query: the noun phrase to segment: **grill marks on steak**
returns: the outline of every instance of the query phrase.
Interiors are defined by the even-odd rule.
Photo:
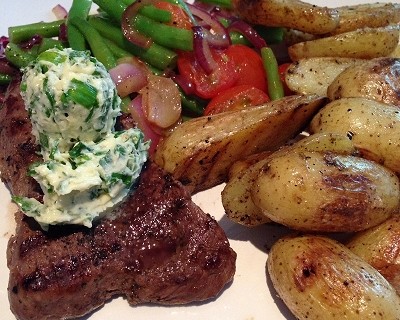
[[[10,239],[7,255],[10,272],[9,285],[9,297],[11,309],[19,319],[64,319],[78,317],[92,311],[117,294],[123,294],[131,305],[148,302],[168,305],[181,304],[209,299],[216,296],[234,276],[236,255],[230,247],[226,236],[215,220],[192,202],[190,195],[182,185],[153,163],[148,163],[144,169],[135,192],[124,202],[113,211],[113,217],[100,220],[92,229],[76,226],[51,226],[49,232],[43,232],[33,219],[26,217],[20,212],[16,214],[17,227],[15,236]],[[37,192],[17,184],[25,182],[20,171],[15,174],[18,179],[13,180],[11,172],[25,170],[30,162],[21,162],[17,170],[1,156],[0,163],[1,170],[12,191],[17,190],[31,196]],[[23,159],[19,149],[23,139],[18,137],[18,143],[9,142],[8,151],[15,149],[11,154],[17,155],[17,159]],[[0,143],[4,143],[10,119],[1,118]],[[23,108],[22,99],[18,99],[11,104],[8,99],[4,108]],[[26,123],[20,134],[27,137],[23,132],[28,127]],[[7,114],[6,110],[1,110],[1,116]]]

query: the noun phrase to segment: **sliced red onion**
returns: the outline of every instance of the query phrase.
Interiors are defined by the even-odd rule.
[[[9,42],[9,38],[5,36],[1,36],[0,39],[0,58],[3,58],[5,55],[5,49],[7,45]]]
[[[155,3],[155,0],[137,0],[127,7],[123,13],[121,24],[121,27],[124,35],[130,42],[143,48],[149,48],[152,43],[152,39],[143,35],[138,32],[132,24],[132,21],[137,14],[141,7],[146,5]]]
[[[218,67],[216,62],[213,57],[202,27],[198,26],[192,27],[193,33],[193,41],[194,51],[195,57],[197,61],[206,73],[206,74],[210,74]]]
[[[199,19],[200,19],[199,24],[200,25],[204,26],[205,30],[210,28],[210,31],[204,31],[208,42],[211,47],[222,49],[227,47],[231,44],[231,40],[228,32],[226,28],[216,19],[212,15],[206,11],[196,6],[188,4],[188,6],[193,15]]]
[[[176,75],[171,76],[171,78],[183,91],[186,95],[191,95],[195,93],[195,88],[194,84],[183,77],[179,74],[174,74]]]
[[[62,23],[60,26],[59,30],[59,34],[58,36],[59,40],[64,41],[62,42],[66,42],[68,39],[67,31],[67,27],[66,23]]]
[[[136,93],[140,91],[147,83],[147,74],[143,70],[143,68],[138,67],[130,63],[122,63],[109,70],[110,75],[112,79],[116,86],[119,96],[125,97],[132,93]]]
[[[142,98],[142,106],[143,112],[148,122],[162,129],[166,129],[171,127],[179,121],[181,117],[181,103],[179,90],[172,79],[154,75],[149,73],[148,80],[148,85],[141,90]]]
[[[228,31],[237,31],[243,34],[246,38],[255,48],[260,49],[266,46],[266,43],[264,39],[259,35],[255,29],[248,24],[242,20],[238,19],[234,19],[230,24],[228,28]]]
[[[28,40],[27,41],[20,44],[20,47],[24,49],[30,49],[35,45],[41,44],[43,37],[40,35],[34,35]]]
[[[150,158],[154,153],[161,137],[161,135],[156,132],[148,122],[143,112],[142,101],[142,97],[143,96],[139,95],[133,99],[130,105],[130,109],[129,110],[132,117],[136,123],[136,126],[143,132],[144,136],[145,141],[151,140],[149,151]]]
[[[68,12],[62,5],[58,4],[56,6],[52,8],[52,11],[56,18],[57,19],[59,20],[67,18]]]

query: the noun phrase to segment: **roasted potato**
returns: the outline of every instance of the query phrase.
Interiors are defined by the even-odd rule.
[[[291,91],[297,94],[316,94],[322,96],[327,96],[327,90],[329,86],[342,71],[351,66],[360,64],[366,60],[360,59],[333,57],[312,57],[310,58],[306,58],[293,62],[287,70],[285,74],[285,83]]]
[[[267,263],[267,269],[274,287],[281,298],[296,317],[301,320],[318,319],[328,320],[333,319],[348,319],[377,320],[400,319],[400,299],[395,290],[379,272],[340,243],[326,237],[306,235],[304,236],[282,238],[273,245],[269,253]]]
[[[358,233],[347,243],[347,247],[353,252],[371,265],[381,273],[396,290],[400,296],[400,217],[396,215],[383,223],[373,228]]]
[[[328,97],[332,100],[339,99],[345,97],[363,97],[395,105],[400,106],[400,83],[399,79],[400,69],[400,59],[386,57],[369,60],[364,60],[363,63],[354,64],[346,69],[337,76],[328,87],[327,92]]]
[[[298,134],[316,113],[324,102],[323,98],[315,96],[292,96],[273,101],[260,106],[249,108],[244,110],[225,112],[215,115],[199,117],[185,122],[176,128],[171,134],[160,141],[153,160],[188,187],[190,191],[195,192],[210,188],[222,182],[226,181],[229,169],[232,163],[249,155],[265,150],[276,150],[288,140]]]
[[[336,9],[321,7],[297,0],[234,0],[232,2],[235,13],[244,20],[255,24],[259,24],[267,26],[280,26],[294,29],[313,34],[324,34],[332,31],[339,25],[339,16]]]
[[[329,103],[322,109],[318,113],[311,122],[309,129],[311,133],[324,132],[335,132],[351,136],[353,142],[364,158],[370,159],[375,161],[400,174],[400,112],[399,107],[364,98],[343,98]]]
[[[347,6],[336,7],[339,14],[339,26],[330,33],[333,34],[338,34],[362,28],[368,27],[372,28],[383,27],[392,24],[398,24],[400,21],[400,4],[396,3],[370,3]]]
[[[374,162],[359,157],[322,152],[295,151],[273,157],[261,169],[251,189],[251,195],[255,204],[271,220],[296,230],[315,232],[353,232],[363,230],[378,225],[397,212],[400,201],[400,192],[399,179],[393,172]]]
[[[388,26],[379,28],[367,28],[359,29],[340,34],[321,38],[314,40],[302,42],[293,45],[288,48],[288,53],[292,61],[296,61],[304,58],[317,57],[342,57],[364,59],[370,59],[379,57],[388,56],[397,47],[399,40],[399,33],[398,26]]]
[[[284,147],[272,154],[265,154],[259,155],[257,162],[237,172],[229,179],[222,192],[221,196],[224,209],[229,219],[243,225],[250,227],[270,222],[271,221],[253,201],[251,196],[251,192],[254,182],[257,178],[262,167],[273,157],[297,150],[304,151],[333,151],[342,154],[355,154],[356,150],[350,139],[344,135],[322,133],[306,137],[299,141],[291,145]]]

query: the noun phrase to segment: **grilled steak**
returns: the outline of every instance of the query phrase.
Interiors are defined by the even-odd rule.
[[[17,227],[15,236],[10,239],[7,255],[10,272],[9,283],[9,298],[12,311],[20,319],[66,319],[81,316],[103,305],[105,301],[116,295],[124,295],[131,305],[148,302],[167,305],[182,304],[215,297],[234,276],[236,255],[230,247],[224,232],[210,215],[206,214],[191,201],[190,195],[182,185],[153,163],[148,163],[144,169],[135,191],[121,205],[114,209],[112,217],[102,219],[90,229],[77,226],[51,226],[48,232],[42,231],[35,221],[18,212],[16,216]],[[14,83],[0,114],[0,142],[1,148],[0,169],[5,182],[13,193],[30,196],[41,197],[35,182],[25,177],[27,167],[36,157],[34,139],[30,134],[31,128],[21,99],[18,93],[18,83]]]

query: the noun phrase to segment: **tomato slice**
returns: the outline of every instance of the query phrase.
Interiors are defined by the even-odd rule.
[[[192,24],[188,16],[184,10],[179,6],[169,2],[165,1],[160,1],[154,4],[156,8],[168,11],[172,14],[172,21],[168,23],[168,25],[172,25],[179,28],[186,29],[191,29],[192,25]]]
[[[239,76],[239,78],[235,85],[240,85],[245,84],[250,85],[263,91],[267,93],[267,84],[266,75],[263,64],[261,56],[253,49],[247,46],[238,44],[236,45],[232,45],[227,48],[225,53],[234,62],[236,71]]]
[[[230,88],[220,93],[213,98],[208,104],[204,111],[204,115],[210,115],[220,113],[225,111],[229,111],[243,109],[252,106],[254,106],[270,101],[269,96],[263,91],[257,88],[250,85],[238,85]]]
[[[233,60],[228,58],[223,49],[221,50],[211,49],[212,55],[218,66],[211,74],[207,74],[196,60],[193,52],[181,52],[178,57],[177,64],[180,75],[189,83],[193,84],[194,94],[205,99],[211,99],[219,93],[235,85],[239,76],[235,70],[235,66]]]

